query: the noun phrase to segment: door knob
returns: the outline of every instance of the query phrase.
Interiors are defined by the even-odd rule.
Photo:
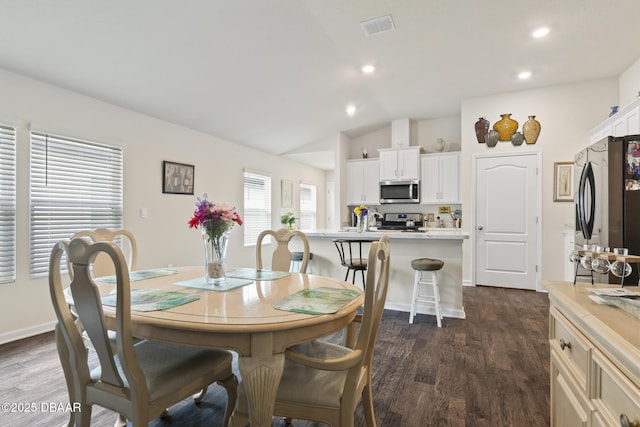
[[[477,229],[479,230],[483,230],[483,226],[478,226]]]

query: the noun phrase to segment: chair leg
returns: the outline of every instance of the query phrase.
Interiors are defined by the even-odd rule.
[[[361,272],[362,277],[363,289],[365,289],[366,285],[365,272],[364,270],[360,270]]]
[[[127,423],[127,418],[122,414],[118,414],[117,418],[114,424],[114,427],[126,427]]]
[[[368,427],[376,427],[376,423],[375,416],[372,393],[371,384],[371,379],[369,376],[369,383],[364,387],[362,395],[363,409],[364,414],[365,418],[365,425]]]
[[[194,402],[197,404],[199,404],[204,398],[207,392],[208,388],[209,387],[205,387],[199,392],[194,395],[193,396]]]
[[[420,270],[416,270],[414,278],[414,285],[412,294],[412,298],[410,310],[409,324],[413,324],[414,317],[416,313],[416,301],[418,297],[418,289],[421,276]]]
[[[438,272],[434,270],[432,278],[433,290],[435,304],[436,318],[438,327],[442,327],[442,320],[443,316],[440,301],[439,289],[438,276]]]
[[[229,421],[232,413],[236,405],[238,398],[237,392],[238,386],[238,381],[236,375],[232,375],[228,378],[217,382],[224,387],[227,393],[227,404],[225,410],[223,425],[225,427],[229,426]]]
[[[248,404],[246,395],[244,392],[244,387],[243,383],[239,383],[237,390],[237,395],[235,409],[233,410],[229,419],[228,425],[234,427],[243,427],[248,425],[249,421]],[[225,412],[225,419],[227,415]]]

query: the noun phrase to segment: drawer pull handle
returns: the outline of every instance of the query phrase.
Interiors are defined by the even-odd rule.
[[[620,423],[621,427],[640,427],[640,422],[636,421],[630,421],[628,417],[624,414],[620,414]]]
[[[565,342],[564,339],[560,339],[559,342],[559,343],[561,350],[564,350],[566,348],[571,349],[571,343],[569,342]]]

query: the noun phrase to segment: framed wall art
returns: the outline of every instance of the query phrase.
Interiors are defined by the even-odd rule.
[[[288,180],[281,180],[281,207],[286,208],[292,208],[292,203],[293,183]]]
[[[194,195],[194,166],[192,165],[185,164],[168,161],[163,161],[163,179],[162,192],[169,194],[185,194]]]
[[[574,162],[554,162],[554,190],[553,197],[555,202],[574,202],[573,191],[573,172]]]

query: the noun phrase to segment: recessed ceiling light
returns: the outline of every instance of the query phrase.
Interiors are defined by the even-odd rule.
[[[542,27],[537,29],[532,33],[532,36],[535,38],[541,38],[549,34],[550,30],[548,27]]]
[[[365,65],[361,68],[362,72],[366,74],[370,74],[374,72],[375,70],[375,66],[370,64],[366,64],[368,65]]]
[[[346,112],[349,116],[353,116],[355,114],[356,110],[356,106],[352,104],[351,104],[346,107]]]
[[[532,74],[530,71],[523,71],[518,74],[518,78],[522,80],[524,80],[530,78]]]

